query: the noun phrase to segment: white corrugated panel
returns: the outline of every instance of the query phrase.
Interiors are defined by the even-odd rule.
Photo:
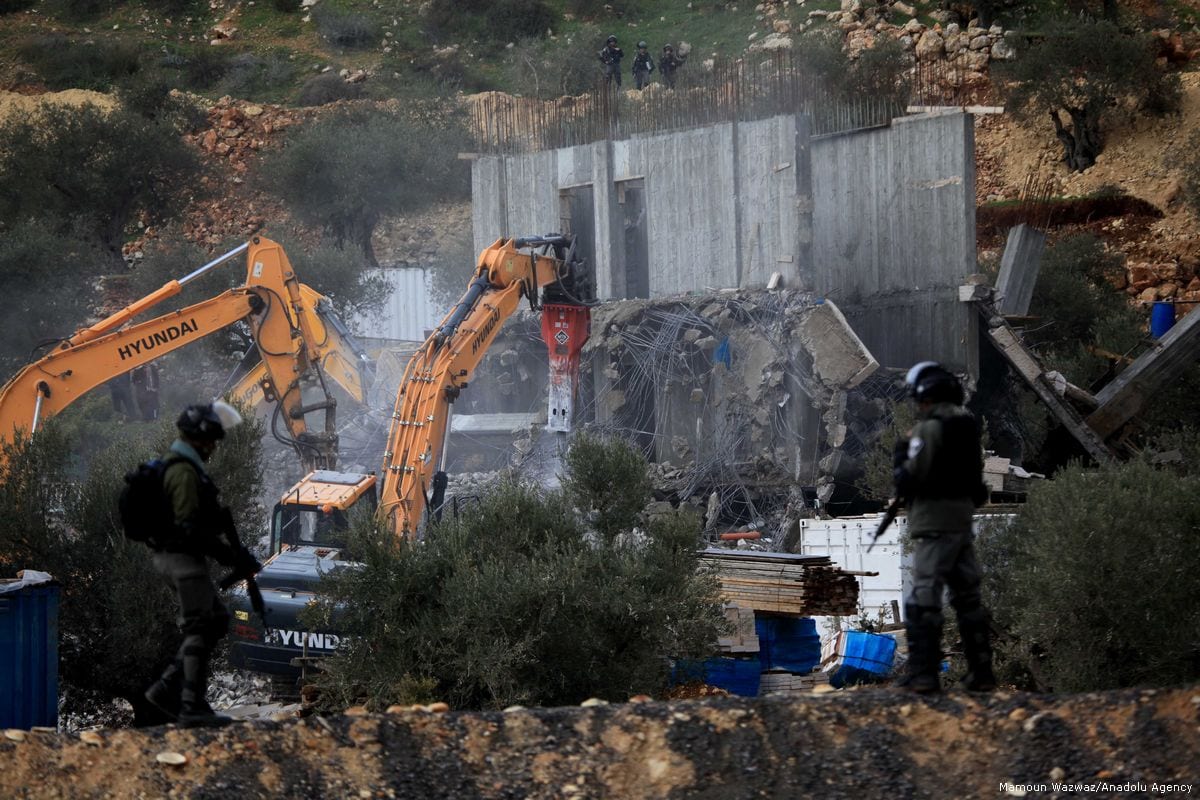
[[[904,599],[910,584],[911,554],[903,552],[901,540],[908,522],[904,515],[899,516],[868,552],[874,532],[883,514],[822,520],[801,520],[801,555],[828,555],[832,561],[844,569],[855,571],[878,572],[878,576],[859,576],[859,603],[865,616],[873,622],[882,615],[884,622],[891,622],[891,603],[894,599],[903,611]],[[1012,515],[976,514],[974,525],[976,532],[987,519],[1011,520]],[[824,641],[831,635],[829,618],[819,617],[817,621],[818,632]]]
[[[392,289],[391,293],[380,314],[356,317],[351,324],[356,333],[365,338],[384,339],[400,341],[424,341],[426,333],[439,323],[446,309],[437,308],[432,299],[431,277],[427,270],[419,268],[389,268],[378,270],[375,274],[382,275]]]

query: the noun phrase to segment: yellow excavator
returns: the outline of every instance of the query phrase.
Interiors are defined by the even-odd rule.
[[[101,384],[191,343],[242,321],[250,326],[259,359],[236,384],[230,396],[251,406],[264,401],[276,403],[271,430],[295,448],[306,471],[337,466],[336,402],[325,380],[330,377],[358,401],[363,401],[373,372],[371,362],[336,315],[329,300],[299,281],[282,247],[269,239],[257,237],[127,306],[94,325],[80,329],[12,377],[0,391],[0,438],[35,434],[40,424]],[[244,284],[192,305],[134,325],[133,319],[182,291],[183,287],[222,264],[244,254],[247,269]],[[320,398],[306,403],[304,388],[308,382],[320,388]],[[323,412],[323,427],[313,430],[307,423],[308,414]],[[280,419],[286,427],[286,434],[275,430]]]
[[[321,576],[352,561],[344,546],[350,511],[358,503],[375,504],[389,531],[402,541],[417,539],[427,519],[436,518],[444,504],[447,479],[444,469],[453,405],[469,382],[503,325],[524,299],[542,314],[542,332],[550,354],[549,430],[570,431],[579,354],[589,334],[591,291],[571,237],[551,235],[499,240],[482,252],[466,292],[409,362],[398,390],[376,493],[376,476],[318,470],[302,478],[275,508],[272,527],[272,554],[257,578],[266,606],[265,624],[252,616],[245,591],[234,593],[233,647],[230,658],[234,665],[294,680],[307,660],[330,653],[340,641],[337,631],[308,631],[297,621],[297,614],[312,600]]]

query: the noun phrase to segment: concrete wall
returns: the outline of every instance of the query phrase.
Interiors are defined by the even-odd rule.
[[[626,296],[624,216],[620,207],[623,181],[641,181],[645,188],[651,297],[732,287],[762,288],[774,272],[782,273],[784,286],[808,290],[834,299],[882,365],[901,368],[928,357],[975,372],[973,321],[954,290],[975,268],[973,123],[969,114],[953,113],[906,117],[881,128],[817,138],[810,138],[806,116],[783,116],[522,155],[481,157],[473,166],[473,225],[476,250],[498,238],[564,229],[562,192],[585,186],[593,195],[593,220],[574,220],[594,230],[596,286],[602,300]]]
[[[976,271],[975,231],[974,133],[971,115],[947,112],[896,119],[889,127],[816,139],[812,143],[814,291],[836,299],[859,335],[883,365],[900,368],[922,359],[941,360],[974,372],[974,343],[969,307],[957,301],[956,288],[967,275]]]
[[[650,296],[728,287],[763,288],[773,271],[783,272],[787,285],[799,286],[811,239],[811,199],[808,194],[807,119],[785,116],[753,122],[721,125],[530,154],[482,157],[473,166],[473,224],[476,249],[482,249],[500,236],[525,235],[563,228],[560,191],[589,185],[594,193],[596,242],[596,283],[601,299],[622,299],[625,295],[624,235],[620,185],[627,180],[644,182],[649,232]]]

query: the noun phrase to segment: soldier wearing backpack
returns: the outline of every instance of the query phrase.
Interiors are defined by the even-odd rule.
[[[210,557],[244,577],[256,574],[261,566],[239,541],[229,510],[218,502],[218,490],[204,467],[226,432],[242,422],[240,414],[230,405],[219,401],[209,404],[187,406],[176,422],[179,434],[166,457],[140,469],[160,469],[163,507],[169,520],[161,533],[146,538],[153,551],[154,567],[172,583],[180,604],[179,624],[184,637],[175,660],[144,694],[148,701],[172,719],[188,727],[222,725],[231,719],[216,714],[205,699],[211,653],[228,630],[229,616],[212,581],[206,559]],[[122,517],[128,513],[123,505]]]

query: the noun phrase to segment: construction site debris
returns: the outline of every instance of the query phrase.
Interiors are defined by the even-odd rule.
[[[709,548],[701,552],[701,565],[714,571],[719,581],[722,599],[748,609],[806,617],[817,616],[841,616],[855,614],[858,602],[858,583],[855,577],[833,564],[827,556],[806,556],[784,553],[752,552],[737,552]]]

